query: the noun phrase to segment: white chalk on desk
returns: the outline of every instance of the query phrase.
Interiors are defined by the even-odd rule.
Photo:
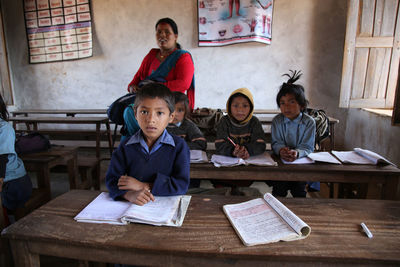
[[[362,227],[364,232],[365,232],[368,237],[369,238],[373,238],[373,236],[369,229],[368,228],[365,223],[362,222],[361,224],[361,228]]]

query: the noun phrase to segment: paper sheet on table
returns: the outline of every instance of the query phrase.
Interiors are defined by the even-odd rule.
[[[357,152],[353,151],[332,151],[332,154],[336,156],[338,159],[344,163],[361,164],[366,164],[374,165],[374,163],[370,160],[358,154]]]
[[[308,157],[315,161],[331,163],[336,164],[340,164],[342,163],[338,160],[328,152],[315,152],[309,154]]]
[[[315,161],[307,157],[303,157],[298,159],[297,159],[291,162],[287,161],[283,159],[280,160],[285,164],[313,164],[314,162]]]

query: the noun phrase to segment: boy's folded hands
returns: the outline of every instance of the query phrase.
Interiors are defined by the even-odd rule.
[[[288,147],[283,147],[285,148],[280,149],[279,154],[280,152],[280,156],[283,160],[291,162],[297,159],[298,153],[297,151]]]
[[[124,194],[124,198],[129,201],[135,204],[139,205],[143,205],[150,201],[155,201],[154,197],[151,192],[151,188],[149,183],[140,182],[140,181],[132,177],[124,175],[119,178],[118,183],[118,188],[121,190],[127,190],[129,191]]]

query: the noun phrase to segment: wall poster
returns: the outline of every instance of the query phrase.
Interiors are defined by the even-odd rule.
[[[198,19],[199,41],[199,46],[222,46],[226,45],[252,41],[270,44],[272,35],[271,28],[272,22],[273,0],[198,0]]]
[[[39,63],[71,60],[90,57],[92,56],[92,28],[91,21],[90,4],[89,0],[24,0],[24,10],[29,51],[29,63]]]

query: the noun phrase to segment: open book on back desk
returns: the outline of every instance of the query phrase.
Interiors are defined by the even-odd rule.
[[[270,194],[266,193],[263,198],[259,198],[237,204],[232,204],[224,205],[223,209],[230,222],[244,244],[248,246],[263,244],[281,241],[289,241],[306,238],[311,233],[311,228],[278,200]]]
[[[369,150],[358,148],[354,148],[354,150],[352,151],[332,151],[332,155],[333,153],[338,159],[344,163],[359,164],[368,164],[372,165],[383,164],[388,164],[392,165],[396,167],[396,165],[391,162],[380,155],[376,153]]]
[[[201,150],[190,150],[190,163],[204,163],[208,162],[208,158],[206,152]]]
[[[295,160],[296,161],[290,162],[286,161],[282,159],[280,160],[285,164],[311,164],[317,162],[322,162],[336,164],[340,164],[342,163],[338,160],[328,152],[314,152],[312,153],[311,153],[305,157],[300,158]]]
[[[275,166],[279,165],[273,160],[271,156],[268,152],[264,152],[264,153],[256,156],[252,156],[245,160],[240,158],[213,154],[211,158],[211,162],[217,167],[227,167],[241,165],[248,165],[271,166]]]
[[[141,206],[125,201],[115,201],[110,197],[108,192],[102,192],[77,215],[74,219],[79,222],[100,223],[123,225],[130,223],[141,223],[155,225],[176,226],[178,227],[182,225],[186,212],[190,202],[191,196],[185,195],[171,196],[165,197],[155,196],[155,202],[151,201],[146,204]]]

